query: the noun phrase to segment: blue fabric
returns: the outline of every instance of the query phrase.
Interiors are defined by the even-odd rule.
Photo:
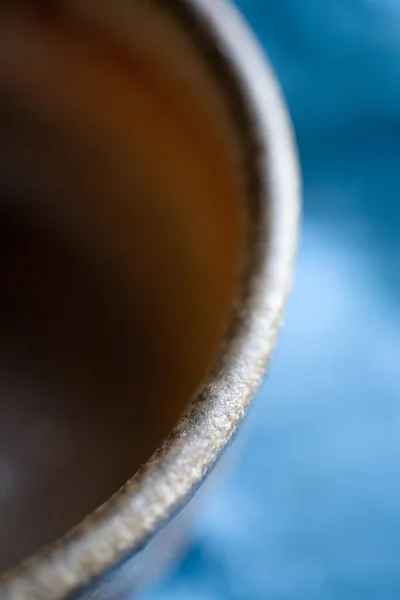
[[[400,596],[400,303],[399,238],[400,224],[400,0],[240,0],[239,4],[268,52],[286,94],[298,138],[305,186],[304,227],[295,290],[290,304],[286,325],[271,371],[254,407],[253,429],[237,470],[224,487],[212,498],[196,524],[193,543],[180,570],[158,588],[143,595],[143,600],[398,600]]]

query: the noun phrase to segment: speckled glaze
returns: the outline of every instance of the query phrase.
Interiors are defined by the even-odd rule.
[[[239,145],[242,169],[246,187],[246,198],[249,223],[244,276],[232,321],[211,374],[182,418],[148,463],[105,504],[61,540],[0,577],[0,600],[60,600],[64,598],[93,598],[100,600],[123,598],[140,583],[147,564],[155,573],[163,561],[163,549],[170,554],[179,546],[180,519],[185,519],[193,501],[189,502],[235,434],[262,380],[276,341],[292,279],[299,215],[299,177],[291,129],[283,101],[273,75],[257,44],[237,11],[226,0],[151,0],[162,11],[167,11],[196,47],[217,87],[234,125]],[[189,503],[188,507],[176,518],[172,518]]]

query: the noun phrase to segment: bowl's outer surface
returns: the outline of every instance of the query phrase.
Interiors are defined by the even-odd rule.
[[[122,599],[143,583],[149,573],[157,574],[168,557],[175,553],[184,540],[185,522],[194,506],[192,498],[236,432],[261,382],[273,350],[290,288],[297,238],[299,211],[299,177],[292,133],[285,107],[274,77],[257,44],[241,18],[227,0],[150,0],[163,10],[167,10],[196,45],[217,84],[234,121],[242,153],[250,224],[245,279],[236,305],[234,318],[211,376],[175,429],[152,458],[121,491],[62,540],[0,578],[0,600],[60,600],[64,598]],[[184,507],[178,517],[172,518]]]

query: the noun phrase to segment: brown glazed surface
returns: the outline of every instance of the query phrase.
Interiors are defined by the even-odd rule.
[[[259,385],[273,350],[291,281],[299,208],[298,174],[290,125],[274,78],[242,20],[226,0],[30,0],[0,2],[0,101],[4,116],[0,139],[1,227],[9,236],[0,275],[10,281],[5,310],[17,312],[15,323],[2,319],[8,351],[3,353],[5,407],[11,427],[15,426],[14,406],[45,406],[44,426],[41,409],[33,419],[25,408],[17,424],[22,446],[9,437],[5,451],[18,458],[27,472],[36,452],[41,474],[28,494],[51,492],[49,511],[62,517],[26,536],[24,549],[14,547],[12,560],[3,552],[3,566],[59,535],[102,501],[107,502],[58,541],[0,577],[0,600],[63,600],[69,596],[113,600],[117,565],[134,574],[139,553],[167,521],[189,501],[235,433]],[[36,502],[13,504],[4,493],[6,510],[28,514]],[[91,485],[76,480],[84,463],[92,465]],[[50,483],[49,470],[63,480],[64,495]],[[40,271],[44,300],[32,282],[32,271]],[[59,459],[49,466],[43,459],[49,446]],[[119,479],[125,486],[107,501],[109,490]],[[9,465],[5,460],[2,476],[12,490]],[[31,300],[27,305],[16,292],[25,287]],[[22,367],[29,389],[19,389]],[[63,415],[63,428],[54,423],[55,413]],[[21,250],[27,238],[36,251]],[[65,312],[64,297],[68,297],[67,318],[58,319]],[[37,433],[29,429],[39,415]],[[105,463],[97,459],[107,445]],[[21,313],[27,325],[19,331]],[[33,443],[34,453],[21,452]],[[54,398],[63,405],[55,412]]]
[[[175,112],[168,111],[151,76],[140,62],[53,11],[50,16],[21,1],[0,9],[0,101],[1,105],[0,174],[0,338],[0,571],[15,565],[18,561],[61,536],[116,492],[144,463],[171,430],[208,369],[223,330],[233,291],[238,253],[238,204],[217,145],[205,135],[188,134]],[[213,154],[212,166],[201,143]]]

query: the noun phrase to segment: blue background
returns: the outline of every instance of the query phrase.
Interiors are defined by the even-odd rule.
[[[183,565],[166,582],[143,595],[143,600],[400,600],[400,263],[400,0],[240,0],[239,4],[268,52],[287,97],[298,139],[305,187],[303,235],[297,271],[297,283],[289,307],[286,325],[268,378],[253,409],[253,428],[237,470],[209,502],[195,525],[193,541]]]

